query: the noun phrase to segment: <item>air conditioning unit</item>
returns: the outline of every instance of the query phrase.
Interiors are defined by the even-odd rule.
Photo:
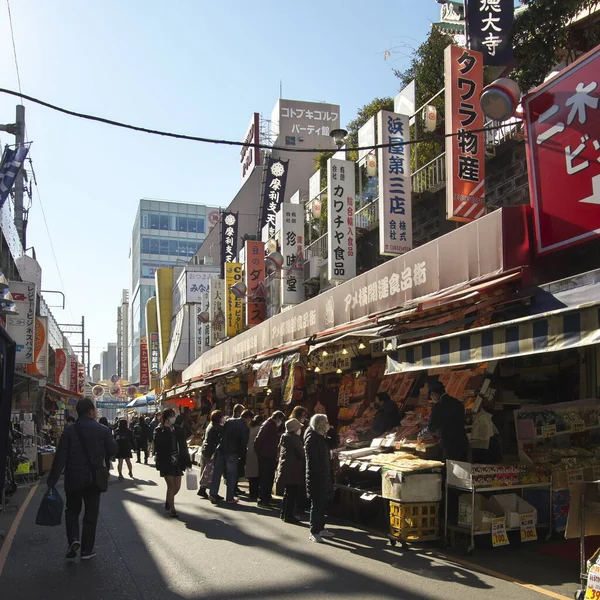
[[[320,271],[325,261],[322,257],[314,256],[304,263],[304,282],[318,281],[320,278]]]

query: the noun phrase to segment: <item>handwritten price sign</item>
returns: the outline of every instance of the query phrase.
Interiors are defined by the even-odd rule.
[[[505,519],[504,517],[500,517],[492,520],[492,526],[491,530],[492,538],[492,543],[494,547],[502,546],[510,544],[509,542],[506,530]]]
[[[600,565],[594,564],[589,568],[588,575],[586,593],[585,598],[591,600],[600,600]]]
[[[556,436],[557,432],[557,429],[555,424],[551,424],[553,425],[546,425],[542,426],[541,430],[542,434],[542,438],[548,438]]]
[[[537,540],[537,531],[535,525],[535,518],[533,513],[524,513],[520,515],[520,528],[521,542],[528,542]]]
[[[574,432],[580,432],[584,430],[585,428],[585,422],[582,420],[573,420],[575,421],[571,421],[571,431]]]

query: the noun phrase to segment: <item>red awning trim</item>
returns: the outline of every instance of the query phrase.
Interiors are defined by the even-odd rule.
[[[75,398],[83,398],[84,396],[75,392],[65,389],[60,386],[47,382],[45,388],[50,392],[62,396],[70,397]]]

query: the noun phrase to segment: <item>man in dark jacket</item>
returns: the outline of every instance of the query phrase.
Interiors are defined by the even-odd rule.
[[[109,429],[96,422],[96,409],[93,401],[87,397],[77,402],[78,419],[75,424],[64,431],[58,446],[52,468],[46,484],[50,487],[55,487],[63,470],[65,474],[64,483],[66,495],[66,508],[65,517],[68,545],[67,558],[75,558],[80,547],[82,561],[96,556],[93,550],[100,502],[100,490],[92,483],[91,462],[94,467],[103,467],[106,459],[114,457],[117,452],[117,445]],[[79,518],[83,501],[85,505],[81,543],[79,533]]]
[[[279,440],[278,429],[282,426],[285,421],[285,416],[283,412],[279,411],[275,411],[262,425],[256,438],[254,444],[254,450],[257,454],[259,466],[259,493],[258,506],[262,508],[272,508],[272,491],[277,465],[277,459]]]
[[[240,461],[245,461],[249,435],[249,426],[254,416],[253,412],[245,409],[240,418],[230,418],[223,427],[222,438],[216,453],[213,476],[210,491],[209,498],[213,504],[217,504],[219,498],[218,494],[221,476],[225,473],[227,485],[226,502],[231,504],[239,502],[234,493],[237,485],[238,475],[238,466]]]
[[[380,392],[375,395],[374,407],[377,411],[373,420],[372,433],[375,438],[379,437],[400,424],[400,414],[398,406],[390,397],[386,392]]]
[[[137,463],[141,463],[141,453],[144,452],[144,464],[148,464],[148,446],[150,439],[151,433],[149,425],[143,416],[139,418],[138,423],[134,425],[133,432],[137,456]]]
[[[444,462],[449,459],[463,461],[467,459],[468,449],[468,441],[465,429],[465,414],[464,405],[457,399],[447,394],[441,382],[437,381],[429,385],[429,390],[431,398],[435,403],[432,408],[428,426],[428,430],[433,433],[439,433],[442,452],[442,458]]]

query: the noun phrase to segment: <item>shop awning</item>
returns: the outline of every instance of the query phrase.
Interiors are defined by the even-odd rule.
[[[314,352],[325,346],[329,346],[345,339],[353,337],[373,338],[377,338],[382,331],[389,328],[385,325],[368,328],[367,329],[357,330],[332,336],[332,338],[322,342],[315,344],[310,347],[309,354]]]
[[[132,408],[142,406],[146,406],[155,402],[156,400],[156,396],[147,394],[147,395],[137,397],[130,401],[126,406],[126,408]]]
[[[461,332],[441,336],[422,341],[401,345],[388,357],[386,374],[405,372],[440,367],[448,367],[478,363],[494,360],[563,350],[600,343],[600,303],[543,313]]]
[[[52,383],[46,382],[46,390],[52,394],[57,395],[61,397],[74,398],[83,398],[83,395],[74,392]]]
[[[189,315],[189,305],[184,305],[176,315],[167,356],[161,370],[161,377],[167,377],[174,371],[182,371],[190,365],[195,360],[195,351],[193,334],[191,326],[192,322]]]

